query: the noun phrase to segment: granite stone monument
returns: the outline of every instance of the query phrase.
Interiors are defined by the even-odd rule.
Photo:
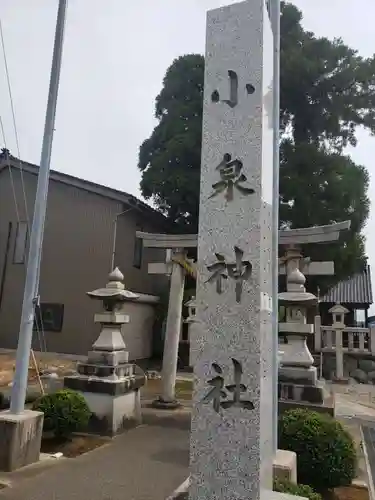
[[[197,322],[191,336],[191,355],[195,378],[191,432],[189,496],[192,500],[227,499],[251,500],[259,498],[261,490],[272,490],[272,327],[271,222],[272,200],[272,84],[273,70],[272,33],[265,0],[251,0],[208,12],[207,29],[199,229],[198,241]]]

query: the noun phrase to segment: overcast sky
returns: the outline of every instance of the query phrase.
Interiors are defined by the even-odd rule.
[[[51,168],[126,191],[138,196],[140,175],[137,169],[138,148],[154,127],[154,100],[160,89],[165,71],[175,57],[188,53],[203,53],[205,36],[205,10],[236,2],[225,0],[69,0],[65,43]],[[0,0],[0,9],[13,93],[21,156],[28,161],[39,163],[58,0]],[[304,26],[319,35],[330,37],[342,37],[348,45],[359,50],[362,56],[371,56],[375,50],[373,23],[375,16],[375,0],[294,0],[304,15]],[[372,177],[370,192],[371,202],[375,202],[375,187],[374,178],[375,139],[362,132],[356,149],[352,151],[353,158],[367,167]],[[0,55],[0,114],[4,122],[8,148],[16,155],[15,142],[3,60]],[[373,269],[375,265],[375,233],[371,233],[369,224],[367,230],[367,250]]]

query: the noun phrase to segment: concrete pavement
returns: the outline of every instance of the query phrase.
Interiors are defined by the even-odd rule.
[[[116,438],[109,444],[77,458],[64,460],[59,464],[34,477],[19,481],[11,488],[6,488],[0,491],[0,499],[15,500],[134,500],[164,500],[188,477],[189,433],[187,429],[153,425],[143,425]]]

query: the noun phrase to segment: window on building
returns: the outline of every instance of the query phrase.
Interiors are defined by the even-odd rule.
[[[64,304],[54,303],[40,303],[40,305],[35,308],[34,325],[34,330],[38,329],[42,331],[58,332],[62,331],[63,324],[64,310]]]
[[[142,262],[143,247],[143,243],[142,239],[138,238],[135,238],[134,250],[133,261],[133,266],[139,269],[141,268]]]
[[[356,309],[355,312],[355,319],[356,327],[362,327],[362,328],[366,326],[366,319],[365,310],[360,309]]]
[[[13,258],[13,264],[25,264],[26,252],[27,241],[28,233],[27,222],[20,222],[17,224],[17,228],[15,242]]]

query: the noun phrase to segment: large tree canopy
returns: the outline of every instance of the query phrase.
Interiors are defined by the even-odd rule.
[[[375,134],[375,58],[365,59],[338,39],[331,41],[325,38],[318,38],[303,29],[301,12],[291,4],[283,3],[281,21],[281,57],[280,226],[296,228],[333,223],[348,219],[352,221],[351,229],[339,244],[308,249],[312,258],[334,259],[336,264],[336,280],[349,275],[360,268],[364,261],[364,241],[361,232],[368,216],[369,204],[367,193],[369,178],[365,168],[354,163],[343,151],[348,144],[356,146],[356,127],[362,126]],[[202,109],[204,74],[204,58],[200,55],[186,55],[175,60],[166,73],[162,90],[156,100],[156,116],[159,121],[152,134],[140,147],[139,167],[142,172],[141,189],[146,199],[151,199],[170,219],[178,230],[196,231],[198,219]]]
[[[202,132],[203,88],[204,84],[204,58],[199,55],[189,55],[177,59],[167,71],[163,84],[163,89],[156,99],[156,105],[155,116],[159,121],[150,138],[145,141],[140,148],[139,161],[139,167],[142,171],[141,189],[143,196],[147,199],[152,197],[157,206],[165,211],[173,222],[177,222],[179,227],[187,226],[193,232],[197,230],[199,198],[200,163]]]

